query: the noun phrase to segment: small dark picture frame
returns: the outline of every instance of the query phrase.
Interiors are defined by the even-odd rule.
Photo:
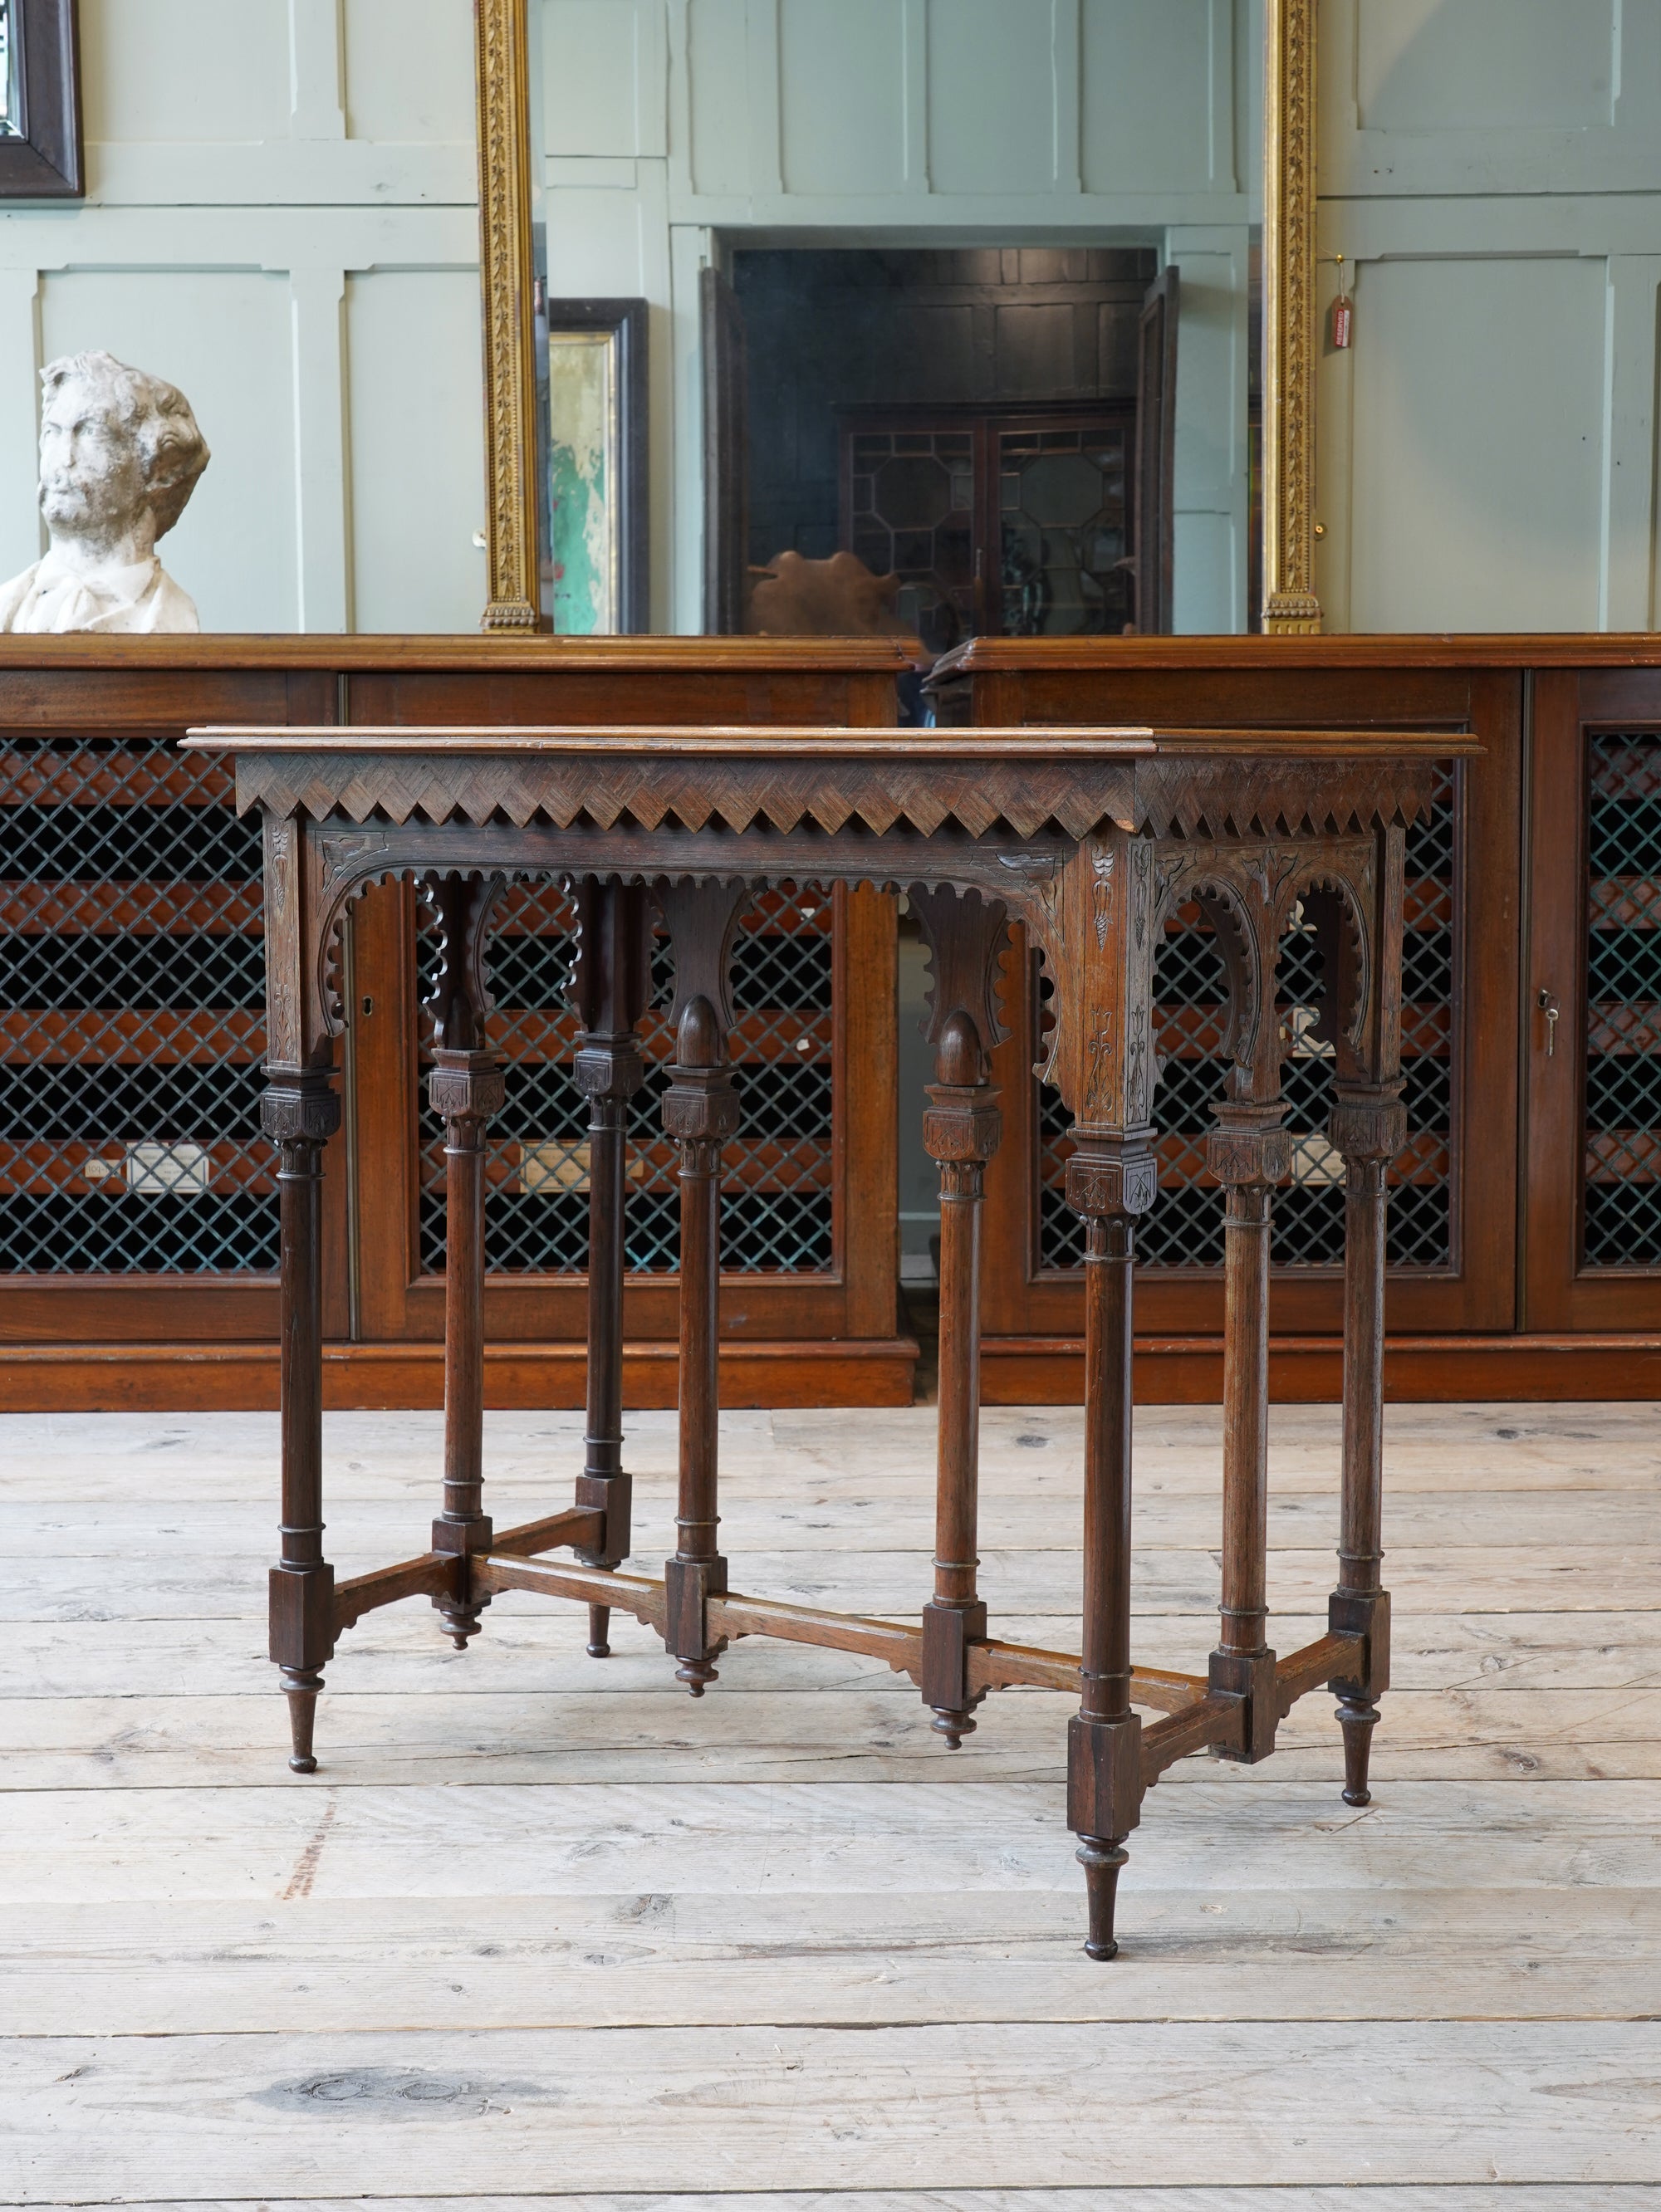
[[[648,418],[648,303],[642,299],[548,299],[540,277],[536,288],[539,536],[544,562],[543,613],[564,634],[640,634],[650,625]],[[601,434],[575,455],[560,431],[581,424],[592,434],[599,408]],[[583,507],[593,526],[584,528],[571,503],[589,501],[598,493],[599,505]],[[597,562],[589,553],[605,548]]]
[[[79,88],[78,46],[78,0],[5,0],[9,82],[7,103],[11,127],[0,133],[0,198],[81,198],[85,191]]]

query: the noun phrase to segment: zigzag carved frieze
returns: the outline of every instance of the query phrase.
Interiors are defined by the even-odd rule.
[[[833,834],[852,826],[880,835],[899,828],[928,836],[951,826],[979,836],[1002,824],[1027,837],[1051,825],[1076,838],[1107,820],[1129,823],[1135,805],[1135,770],[1129,762],[1086,761],[997,763],[873,759],[685,761],[661,757],[319,755],[250,753],[238,757],[238,806],[242,812],[262,803],[275,814],[427,823],[507,821],[520,828],[538,820],[563,829],[583,820],[606,830],[616,827],[794,830],[808,825]]]
[[[1365,832],[1375,825],[1411,825],[1433,804],[1445,770],[1436,761],[1283,758],[1256,759],[1169,755],[1137,763],[1138,827],[1160,836],[1211,837],[1347,836]]]

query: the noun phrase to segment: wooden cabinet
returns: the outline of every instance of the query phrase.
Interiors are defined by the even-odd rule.
[[[1527,851],[1529,862],[1528,957],[1521,1059],[1526,1104],[1525,1270],[1521,1287],[1524,1326],[1532,1330],[1602,1334],[1661,1328],[1661,675],[1655,672],[1548,670],[1536,678]]]
[[[199,723],[892,722],[898,655],[885,641],[98,639],[0,639],[0,1406],[274,1403],[277,1316],[275,1161],[258,1125],[265,1015],[259,830],[237,817],[227,766],[175,744]],[[723,1388],[729,1403],[906,1402],[916,1349],[897,1328],[894,1171],[894,925],[891,905],[870,891],[824,895],[783,886],[755,903],[738,957],[739,1083],[749,1112],[727,1171]],[[354,909],[340,978],[352,1019],[339,1053],[344,1120],[326,1157],[326,1327],[334,1403],[434,1404],[441,1395],[442,1161],[416,1055],[405,1044],[432,945],[412,886],[381,886]],[[496,1403],[581,1402],[587,1175],[583,1123],[566,1070],[573,1025],[563,1003],[571,910],[556,881],[513,885],[492,953],[496,1038],[508,1064],[509,1103],[491,1139],[487,1213],[490,1395]],[[650,1079],[635,1114],[627,1370],[634,1402],[674,1402],[676,1279],[672,1195]],[[647,1060],[660,1064],[668,1045],[660,1014],[646,1024]]]
[[[1410,837],[1404,1024],[1409,1143],[1396,1171],[1388,1296],[1390,1388],[1403,1395],[1633,1395],[1660,1386],[1661,1231],[1661,908],[1649,904],[1661,856],[1661,652],[1651,641],[1241,639],[1100,641],[974,640],[937,672],[940,714],[982,721],[1469,729],[1488,750],[1450,775],[1444,805]],[[1220,1074],[1220,978],[1207,933],[1193,914],[1172,921],[1161,961],[1160,1203],[1138,1235],[1139,1389],[1149,1396],[1214,1399],[1220,1389],[1220,1197],[1204,1169],[1203,1138]],[[1042,1012],[1024,947],[1009,959],[1005,1001],[1013,1036],[999,1055],[1007,1136],[989,1176],[986,1393],[1004,1403],[1079,1397],[1082,1290],[1073,1220],[1061,1200],[1065,1122],[1031,1074]],[[1276,1200],[1272,1368],[1279,1395],[1335,1397],[1340,1371],[1339,1189],[1323,1136],[1325,1075],[1318,1054],[1299,1047],[1317,983],[1309,947],[1287,940],[1281,994],[1293,1048],[1286,1073],[1295,1180]],[[1542,662],[1595,653],[1656,665],[1589,670]],[[1542,989],[1558,1001],[1555,1048],[1548,1057]]]
[[[880,641],[11,638],[0,654],[0,1406],[260,1405],[275,1401],[275,1197],[272,1153],[257,1128],[264,1024],[259,848],[221,763],[175,747],[192,723],[891,721],[897,660]],[[1471,730],[1487,750],[1450,775],[1443,805],[1410,841],[1406,1023],[1410,1134],[1393,1202],[1387,1382],[1396,1395],[1661,1395],[1661,640],[1577,639],[976,639],[941,670],[941,711],[983,721]],[[730,1404],[904,1402],[916,1352],[897,1322],[895,939],[891,908],[873,894],[779,887],[753,909],[740,955],[739,1053],[749,1119],[729,1164],[722,1386]],[[345,1123],[329,1149],[325,1188],[326,1371],[334,1403],[435,1404],[441,1393],[438,1158],[409,1016],[430,945],[412,889],[381,887],[356,908],[342,981],[355,1018],[341,1053]],[[568,908],[545,880],[510,892],[492,969],[510,1096],[489,1160],[489,1390],[499,1403],[571,1404],[581,1395],[583,1135],[563,1073]],[[1215,955],[1196,912],[1174,917],[1161,963],[1160,1206],[1141,1238],[1139,1388],[1162,1397],[1214,1398],[1221,1384],[1218,1206],[1202,1150],[1221,1046]],[[1031,1074],[1043,1008],[1023,948],[1006,977],[1010,1040],[997,1056],[1007,1132],[988,1176],[985,1391],[1005,1402],[1080,1396],[1081,1297],[1072,1220],[1059,1196],[1067,1134]],[[1304,1037],[1316,981],[1308,944],[1288,943],[1284,1001],[1297,1171],[1278,1208],[1271,1379],[1283,1397],[1338,1394],[1337,1188],[1322,1129],[1326,1071]],[[648,1087],[634,1130],[627,1371],[635,1403],[673,1401],[675,1283],[667,1169]]]

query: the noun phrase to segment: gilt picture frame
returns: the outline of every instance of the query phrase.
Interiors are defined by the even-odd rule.
[[[1264,0],[1262,463],[1263,466],[1262,627],[1266,632],[1318,632],[1323,615],[1314,588],[1316,425],[1314,276],[1317,183],[1316,56],[1317,0]],[[486,528],[490,599],[481,625],[487,630],[535,629],[539,624],[535,365],[532,301],[527,0],[474,0],[489,509]]]
[[[642,298],[546,300],[539,280],[536,295],[540,611],[558,635],[639,634],[649,627],[647,303]]]
[[[0,0],[0,199],[81,199],[85,191],[78,59],[78,0]]]

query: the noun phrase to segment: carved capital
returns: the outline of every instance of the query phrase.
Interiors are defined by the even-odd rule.
[[[588,1042],[579,1049],[573,1061],[573,1078],[579,1093],[591,1101],[601,1098],[626,1103],[640,1088],[645,1078],[644,1063],[636,1038],[631,1036],[617,1042]]]
[[[505,1082],[500,1064],[490,1054],[441,1049],[436,1052],[429,1080],[429,1103],[435,1115],[447,1121],[459,1118],[487,1118],[500,1110],[505,1100]]]
[[[1228,1187],[1270,1187],[1287,1182],[1292,1171],[1293,1139],[1288,1133],[1278,1128],[1242,1128],[1224,1126],[1209,1133],[1207,1143],[1207,1167],[1218,1182]]]
[[[320,1074],[289,1083],[271,1083],[262,1096],[260,1109],[261,1129],[269,1139],[279,1144],[324,1143],[340,1127],[342,1109],[329,1075]]]
[[[978,1201],[984,1196],[985,1161],[978,1158],[958,1159],[941,1159],[939,1169],[939,1193],[942,1201]]]
[[[995,1101],[996,1091],[989,1085],[963,1088],[937,1084],[927,1087],[931,1104],[923,1115],[922,1135],[925,1152],[938,1163],[985,1161],[996,1152],[1002,1135],[1002,1116]]]
[[[1406,1140],[1406,1108],[1399,1098],[1348,1098],[1341,1094],[1332,1109],[1329,1124],[1330,1141],[1348,1163],[1390,1162],[1402,1151]]]
[[[1152,1209],[1158,1194],[1158,1164],[1151,1152],[1141,1150],[1110,1153],[1080,1147],[1067,1162],[1065,1188],[1066,1201],[1073,1211],[1087,1218],[1141,1215]]]
[[[740,1103],[730,1076],[725,1069],[703,1070],[671,1067],[672,1083],[662,1097],[662,1122],[666,1134],[681,1144],[712,1141],[718,1146],[735,1133],[741,1121]]]

